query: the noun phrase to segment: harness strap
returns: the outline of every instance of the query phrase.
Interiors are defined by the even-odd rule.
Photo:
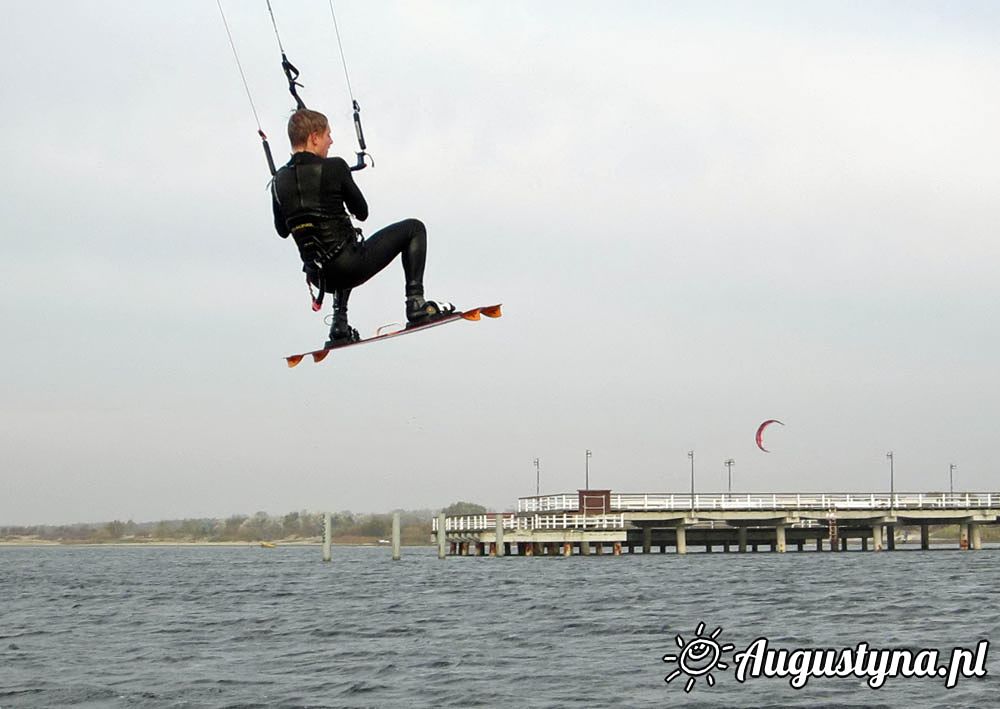
[[[282,68],[288,81],[288,87],[291,94],[295,100],[297,105],[297,109],[302,109],[306,108],[305,104],[297,92],[296,87],[303,87],[303,85],[297,81],[300,72],[287,58],[286,54],[282,51]]]
[[[301,241],[308,240],[316,253],[315,257],[305,262],[302,269],[306,276],[307,286],[310,294],[312,311],[317,312],[321,309],[326,291],[326,282],[324,270],[325,265],[334,260],[350,241],[346,239],[332,249],[328,248],[312,233],[307,230],[316,229],[315,223],[306,222],[293,226],[290,230],[298,245]],[[361,239],[361,229],[355,228],[357,239]],[[317,287],[318,293],[313,292],[313,285]]]

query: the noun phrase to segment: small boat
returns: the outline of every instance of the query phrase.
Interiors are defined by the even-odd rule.
[[[277,545],[271,542],[262,541],[258,544],[263,548],[276,548]]]
[[[391,544],[390,540],[384,539],[378,539],[378,544],[382,545],[386,545]]]

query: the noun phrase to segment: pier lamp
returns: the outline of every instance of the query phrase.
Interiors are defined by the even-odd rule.
[[[728,492],[731,493],[732,487],[732,476],[731,471],[735,461],[731,458],[725,460],[723,464],[727,467],[728,477]]]
[[[950,494],[954,494],[953,485],[953,476],[954,470],[958,467],[953,463],[949,465],[949,490]]]
[[[694,462],[695,452],[691,449],[687,454],[687,455],[691,462],[691,508],[693,512],[695,508],[695,471]]]
[[[533,462],[536,469],[536,496],[540,496],[540,463],[539,458],[535,457]]]
[[[894,453],[890,450],[886,455],[890,464],[890,509],[894,508]]]
[[[585,464],[585,489],[589,490],[589,461],[592,456],[592,452],[590,449],[586,449]]]

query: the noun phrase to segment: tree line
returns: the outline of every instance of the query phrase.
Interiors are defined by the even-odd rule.
[[[323,534],[324,514],[302,510],[275,516],[262,511],[249,515],[234,515],[224,518],[197,518],[137,523],[133,520],[59,525],[0,526],[0,541],[33,540],[72,543],[129,542],[216,542],[307,541],[320,538]],[[347,511],[332,513],[332,534],[334,541],[363,543],[390,538],[393,513],[360,514]],[[436,514],[435,510],[397,510],[400,514],[401,538],[404,544],[430,544],[431,521]],[[478,504],[459,501],[441,510],[450,515],[484,513],[486,508]]]

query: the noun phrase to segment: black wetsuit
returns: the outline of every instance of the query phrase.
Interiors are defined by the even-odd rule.
[[[387,266],[398,254],[402,254],[407,297],[423,297],[423,275],[426,257],[426,231],[423,223],[415,219],[408,219],[385,227],[364,240],[359,240],[348,215],[348,211],[361,222],[368,218],[368,206],[345,161],[340,157],[324,158],[308,152],[298,152],[275,174],[272,187],[273,208],[276,231],[283,239],[292,234],[305,265],[303,269],[313,283],[336,296],[335,309],[346,325],[347,298],[351,288],[361,285]]]

